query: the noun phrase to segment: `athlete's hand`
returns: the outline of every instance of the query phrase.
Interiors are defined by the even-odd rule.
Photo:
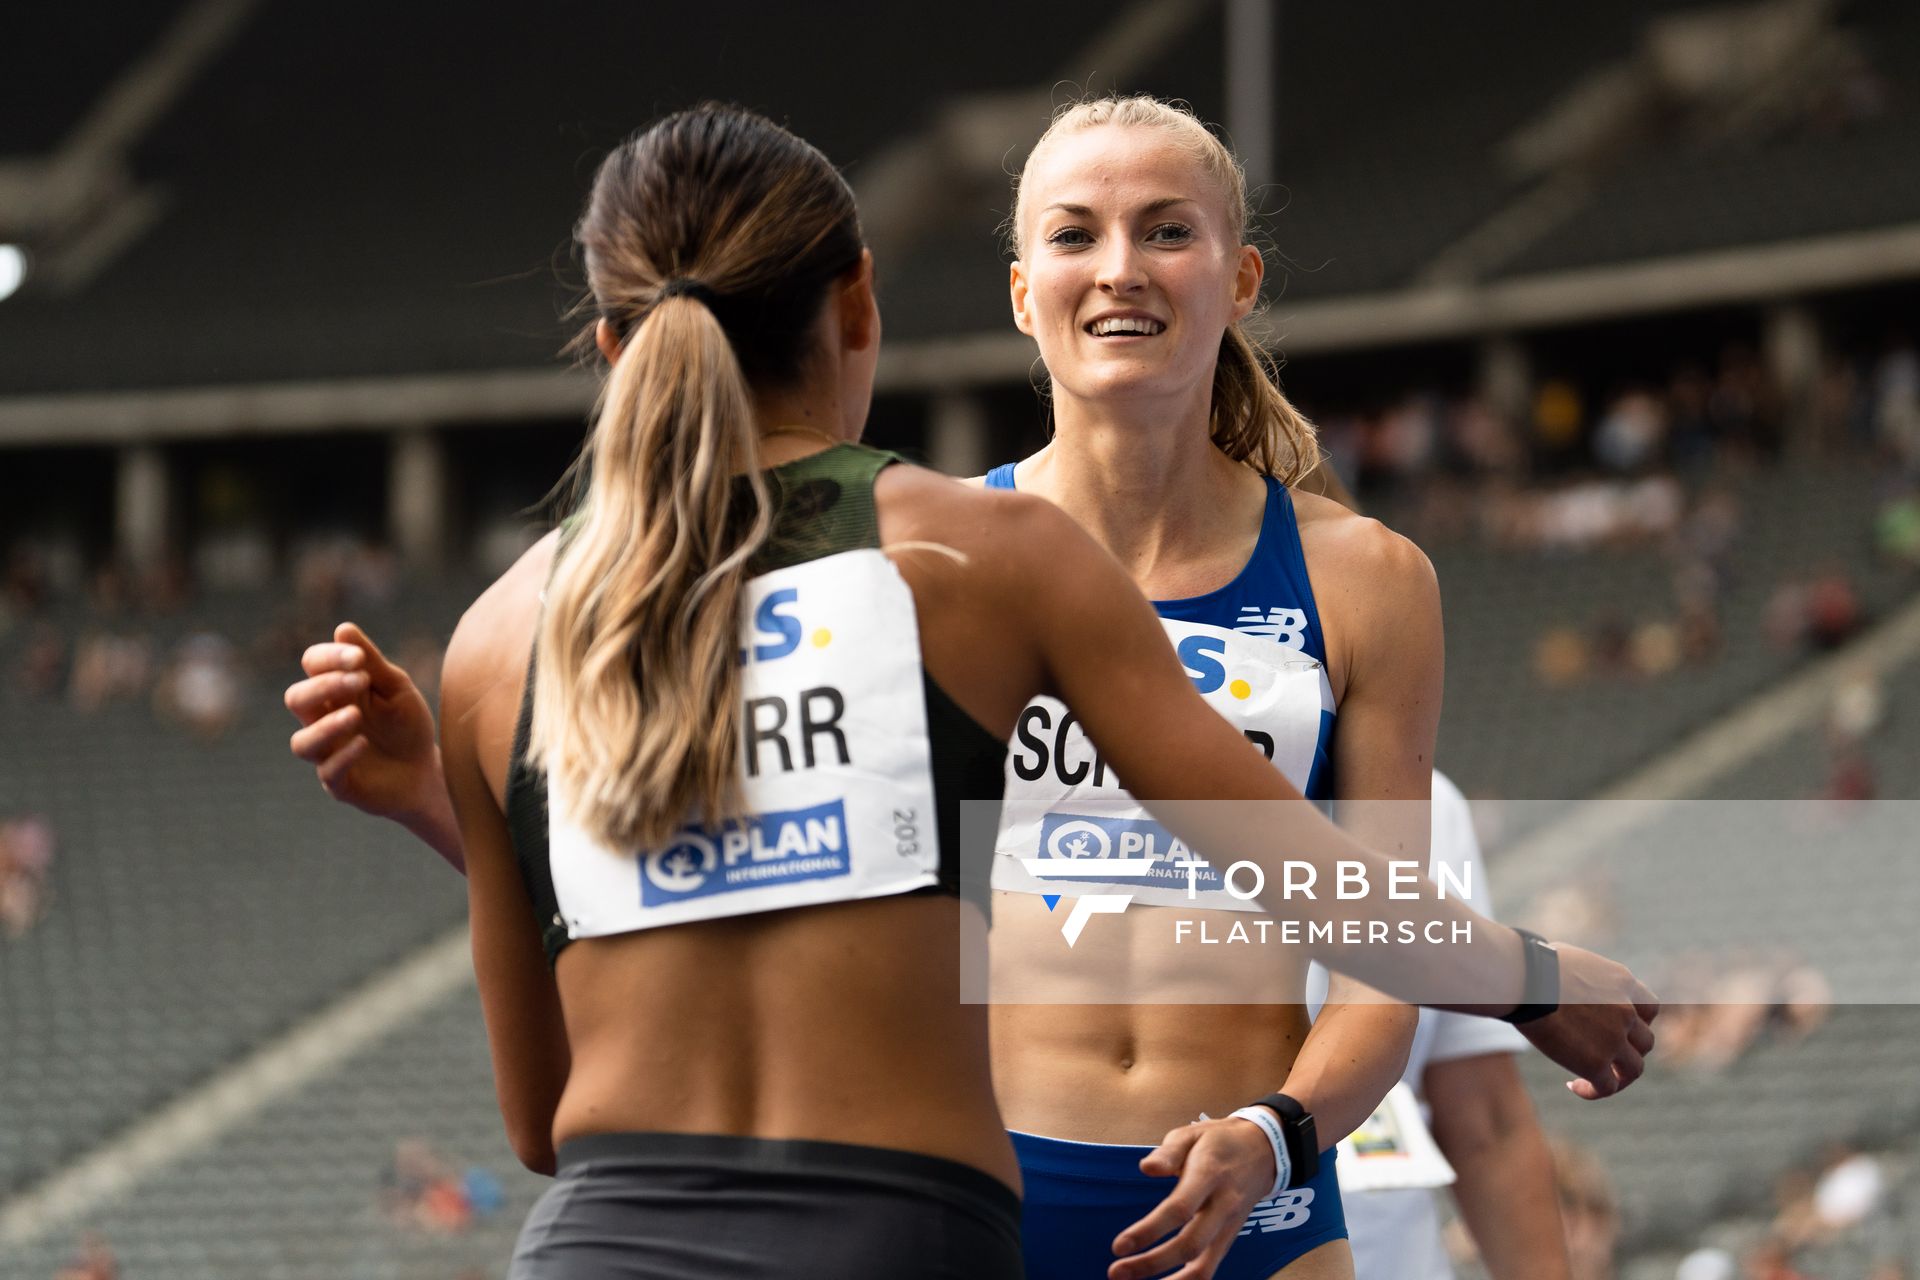
[[[319,782],[330,796],[371,814],[409,824],[427,820],[445,805],[445,792],[431,708],[404,669],[388,661],[371,639],[353,623],[340,623],[331,642],[310,646],[301,657],[306,677],[287,688],[284,702],[303,727],[292,735],[289,746],[295,757],[314,765]]]
[[[1155,1149],[1140,1161],[1140,1169],[1150,1176],[1179,1178],[1163,1202],[1117,1237],[1112,1248],[1121,1259],[1109,1267],[1109,1280],[1142,1280],[1172,1271],[1166,1280],[1208,1280],[1235,1239],[1253,1206],[1270,1193],[1277,1173],[1271,1142],[1252,1121],[1230,1117],[1197,1122],[1171,1131]]]
[[[1555,944],[1560,971],[1560,1003],[1556,1013],[1517,1028],[1547,1057],[1581,1077],[1568,1085],[1573,1094],[1589,1101],[1610,1096],[1631,1085],[1645,1071],[1644,1057],[1654,1048],[1655,1036],[1651,1024],[1661,1008],[1656,996],[1620,964],[1589,951],[1566,944]]]

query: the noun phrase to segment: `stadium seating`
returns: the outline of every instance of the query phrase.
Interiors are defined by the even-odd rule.
[[[22,810],[47,817],[57,840],[48,917],[18,941],[0,941],[0,1036],[8,1064],[0,1074],[0,1198],[32,1182],[463,918],[462,884],[411,838],[331,804],[285,751],[294,723],[279,704],[279,690],[297,668],[256,674],[241,721],[223,740],[208,744],[153,719],[145,705],[115,706],[82,718],[61,701],[32,700],[0,681],[0,815]],[[271,614],[267,596],[207,601],[183,617],[148,624],[160,650],[180,635],[212,626],[244,638]],[[444,636],[456,614],[452,588],[443,586],[367,616],[368,624],[398,634],[429,618]],[[0,649],[0,670],[10,673],[19,635]]]
[[[432,1008],[410,1025],[254,1118],[93,1218],[88,1223],[115,1249],[125,1275],[151,1280],[452,1280],[470,1267],[491,1278],[502,1275],[521,1221],[547,1182],[523,1170],[508,1148],[493,1099],[490,1065],[476,995],[468,986]],[[399,1140],[423,1139],[458,1177],[476,1169],[501,1184],[503,1204],[465,1229],[440,1231],[397,1222],[381,1205]],[[0,1267],[7,1279],[49,1276],[74,1248],[73,1236],[41,1239]]]
[[[1722,608],[1723,654],[1713,663],[1646,680],[1600,674],[1570,688],[1547,689],[1534,677],[1534,647],[1547,626],[1568,625],[1585,630],[1604,617],[1670,619],[1674,614],[1671,564],[1659,549],[1601,550],[1563,555],[1500,551],[1460,544],[1427,545],[1439,576],[1447,622],[1448,678],[1438,760],[1468,793],[1519,799],[1565,799],[1587,795],[1680,741],[1685,734],[1794,667],[1802,657],[1775,649],[1764,633],[1762,613],[1779,583],[1811,575],[1837,561],[1847,565],[1870,613],[1885,612],[1912,590],[1912,578],[1870,563],[1868,520],[1877,471],[1864,463],[1822,463],[1755,475],[1741,486],[1744,522]]]

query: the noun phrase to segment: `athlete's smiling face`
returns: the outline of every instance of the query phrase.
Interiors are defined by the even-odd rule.
[[[1241,243],[1240,226],[1232,225],[1222,184],[1177,135],[1158,127],[1099,125],[1062,136],[1047,144],[1024,177],[1017,234],[1020,256],[1010,271],[1011,299],[1017,327],[1036,339],[1058,394],[1089,401],[1123,398],[1197,399],[1206,404],[1224,330],[1252,310],[1264,271],[1259,252]]]

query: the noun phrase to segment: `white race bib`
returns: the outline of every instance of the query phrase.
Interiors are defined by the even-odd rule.
[[[716,831],[688,826],[662,848],[636,853],[605,848],[567,820],[568,800],[556,787],[550,795],[549,854],[557,903],[571,938],[602,936],[707,919],[898,894],[936,883],[939,856],[921,658],[912,592],[882,551],[860,548],[766,574],[748,582],[741,618],[743,818]]]
[[[1258,912],[1258,905],[1225,892],[1222,863],[1199,868],[1181,866],[1193,856],[1124,789],[1061,701],[1040,697],[1021,713],[1007,758],[1006,786],[992,879],[994,889],[1069,897],[1124,888],[1141,903]],[[1162,618],[1162,622],[1190,678],[1207,701],[1304,792],[1319,743],[1322,713],[1333,711],[1331,689],[1320,662],[1273,639],[1210,625]],[[1101,861],[1129,859],[1133,874],[1101,873]],[[1061,870],[1029,868],[1028,859],[1061,864]]]
[[[1343,1194],[1380,1190],[1441,1187],[1455,1182],[1455,1172],[1439,1149],[1423,1119],[1420,1105],[1410,1086],[1402,1080],[1385,1097],[1367,1121],[1337,1145],[1338,1181]]]

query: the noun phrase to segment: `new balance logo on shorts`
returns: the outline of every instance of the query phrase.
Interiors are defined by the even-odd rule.
[[[1238,1235],[1244,1237],[1251,1235],[1257,1229],[1263,1233],[1285,1230],[1304,1225],[1311,1216],[1310,1206],[1315,1194],[1314,1187],[1302,1187],[1259,1202],[1254,1207]]]
[[[1306,639],[1307,617],[1303,609],[1275,607],[1265,609],[1252,605],[1241,607],[1240,615],[1232,624],[1233,631],[1268,639],[1288,648],[1303,649]]]

